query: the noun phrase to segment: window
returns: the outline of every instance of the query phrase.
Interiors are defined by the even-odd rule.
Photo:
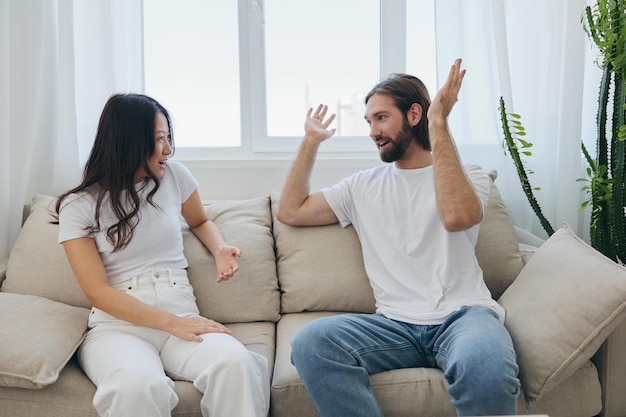
[[[421,77],[433,93],[435,86],[433,0],[244,0],[232,1],[210,0],[144,0],[145,91],[156,98],[171,111],[175,126],[175,137],[179,156],[195,159],[267,157],[296,150],[302,136],[306,109],[325,103],[337,116],[334,125],[339,140],[330,140],[319,149],[321,153],[376,155],[363,120],[364,96],[377,81],[392,72],[412,72]]]
[[[238,16],[237,3],[232,1],[185,0],[175,2],[170,0],[144,0],[144,41],[145,91],[163,104],[172,114],[175,126],[175,140],[179,147],[237,147],[241,145],[240,95]]]

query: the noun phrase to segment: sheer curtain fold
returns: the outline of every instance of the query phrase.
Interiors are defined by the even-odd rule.
[[[462,57],[468,70],[458,102],[450,118],[451,129],[465,163],[479,163],[485,170],[498,170],[497,183],[516,225],[546,237],[522,192],[511,158],[504,154],[498,108],[500,96],[504,97],[508,112],[520,113],[534,154],[525,163],[536,173],[531,176],[532,184],[542,189],[536,194],[545,214],[556,228],[565,220],[585,239],[586,223],[577,209],[581,200],[578,178],[584,176],[584,165],[579,151],[581,138],[593,149],[594,137],[595,107],[598,73],[579,19],[587,0],[436,0],[435,7],[438,77],[440,83],[444,82],[454,58]],[[81,168],[90,150],[99,116],[105,101],[112,93],[143,91],[142,0],[0,0],[0,136],[4,146],[0,156],[0,259],[6,258],[19,231],[23,206],[35,193],[58,194],[78,182]]]
[[[37,193],[56,195],[76,184],[80,178],[81,169],[92,143],[98,118],[105,101],[112,93],[143,90],[142,52],[142,0],[45,0],[0,0],[0,126],[3,148],[1,163],[2,169],[0,199],[0,260],[7,257],[20,228],[23,206]]]
[[[526,158],[526,167],[535,172],[529,176],[532,185],[542,189],[535,193],[545,215],[556,229],[566,221],[584,238],[584,214],[577,212],[581,202],[580,185],[575,180],[585,175],[580,150],[582,118],[595,116],[581,114],[585,75],[585,49],[587,45],[580,18],[586,4],[586,0],[528,0],[523,2],[508,0],[439,0],[435,2],[438,76],[439,82],[444,82],[453,59],[462,56],[467,71],[460,99],[450,118],[451,129],[459,145],[459,151],[465,163],[477,163],[487,170],[496,169],[498,173],[497,183],[515,224],[543,237],[546,235],[524,196],[512,161],[502,148],[503,134],[498,110],[500,97],[504,98],[507,112],[520,114],[527,133],[525,139],[533,143],[532,156]]]

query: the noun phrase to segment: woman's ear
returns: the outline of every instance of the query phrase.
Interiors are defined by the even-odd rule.
[[[423,112],[421,105],[417,103],[413,103],[407,113],[407,119],[409,123],[412,127],[415,127],[420,122],[422,118]]]

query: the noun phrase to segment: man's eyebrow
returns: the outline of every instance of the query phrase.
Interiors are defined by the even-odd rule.
[[[375,112],[371,114],[371,117],[375,117],[380,115],[383,114],[387,114],[388,112],[384,110],[380,110],[380,111]],[[369,120],[368,117],[367,113],[364,117],[365,120]]]

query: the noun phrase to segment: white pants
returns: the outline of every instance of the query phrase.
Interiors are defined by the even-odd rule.
[[[178,402],[172,379],[190,381],[202,393],[201,408],[203,417],[267,416],[269,407],[269,383],[268,366],[266,358],[249,350],[231,335],[212,333],[202,335],[204,341],[200,343],[182,340],[165,332],[131,324],[117,319],[93,307],[89,320],[90,329],[78,352],[80,365],[97,388],[93,403],[100,417],[142,417],[169,416]],[[146,303],[185,317],[200,315],[185,270],[165,270],[151,272],[137,276],[115,287]]]

